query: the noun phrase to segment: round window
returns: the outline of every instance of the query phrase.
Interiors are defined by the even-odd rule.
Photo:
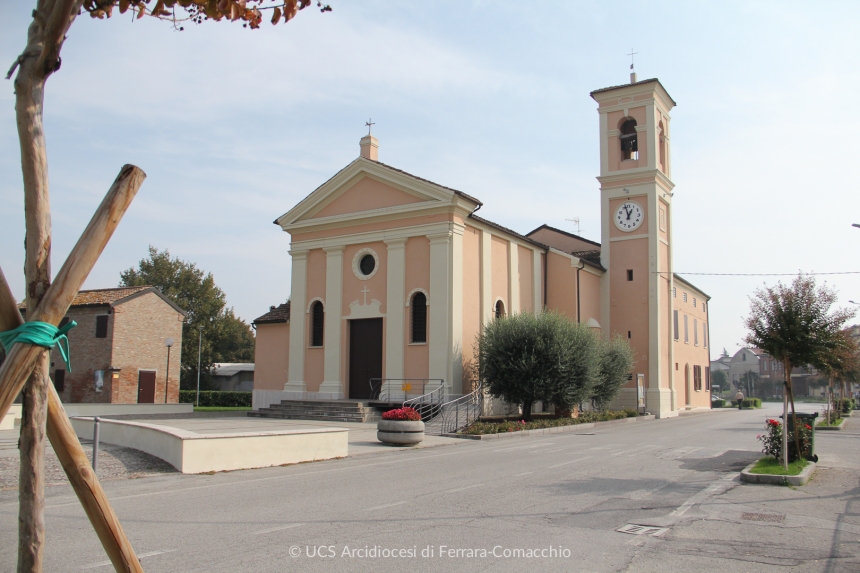
[[[370,254],[365,254],[360,260],[359,267],[362,274],[366,276],[372,274],[375,268],[376,264],[375,258]]]

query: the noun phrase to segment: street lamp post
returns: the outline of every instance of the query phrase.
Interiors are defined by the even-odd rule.
[[[167,365],[166,369],[165,392],[165,399],[164,403],[167,404],[168,399],[169,377],[170,351],[170,350],[174,343],[174,341],[171,337],[166,338],[164,343],[167,348]]]
[[[204,328],[203,324],[198,326],[199,332],[199,339],[198,362],[197,389],[195,406],[199,408],[200,377],[201,375],[201,367],[202,345],[202,335]]]

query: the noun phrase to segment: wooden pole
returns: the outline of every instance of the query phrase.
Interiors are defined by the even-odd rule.
[[[40,321],[57,325],[65,314],[141,185],[146,174],[136,166],[126,165],[122,169],[87,227],[39,304],[32,312],[28,309],[28,320]],[[0,368],[0,417],[4,416],[38,361],[46,353],[44,348],[27,344],[15,344],[8,352],[6,360]]]
[[[87,457],[65,412],[56,390],[50,381],[46,381],[48,405],[47,428],[47,435],[65,472],[117,573],[142,573],[143,571],[138,559],[95,474],[90,468]],[[9,286],[0,268],[0,332],[13,329],[24,323]]]

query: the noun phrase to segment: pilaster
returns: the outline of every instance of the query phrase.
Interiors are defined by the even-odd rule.
[[[443,379],[448,393],[452,392],[451,379],[449,375],[450,369],[452,348],[451,339],[451,249],[452,237],[450,232],[440,234],[428,235],[430,246],[430,296],[433,302],[429,307],[429,379]]]
[[[519,313],[521,307],[520,302],[519,276],[518,253],[518,245],[512,241],[508,241],[508,287],[509,307],[507,311],[509,315]]]
[[[492,294],[492,236],[490,232],[482,229],[481,236],[481,310],[482,324],[488,324],[493,318],[494,314]]]
[[[326,293],[324,335],[324,372],[323,381],[319,389],[319,393],[330,399],[343,399],[344,393],[341,371],[342,308],[343,304],[342,300],[343,246],[337,246],[324,248],[326,255]]]
[[[284,391],[299,394],[290,398],[302,399],[307,390],[304,378],[304,362],[306,342],[306,315],[304,311],[306,304],[306,279],[308,250],[290,250],[292,260],[291,287],[290,346],[290,355],[288,375],[288,381],[285,385]]]
[[[385,340],[385,378],[395,379],[404,378],[404,346],[406,342],[405,331],[405,250],[406,238],[400,238],[384,241],[387,246],[387,290]]]
[[[532,250],[533,264],[533,288],[533,308],[536,315],[541,313],[543,309],[543,292],[542,285],[543,281],[541,259],[541,252],[537,250]],[[579,287],[577,284],[577,290]]]
[[[462,394],[462,382],[463,328],[462,324],[463,306],[463,234],[466,227],[454,223],[452,227],[450,264],[451,272],[450,289],[451,287],[450,306],[451,341],[450,346],[451,350],[446,379],[450,381],[451,391],[456,394]]]

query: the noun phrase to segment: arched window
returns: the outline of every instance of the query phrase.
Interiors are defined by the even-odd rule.
[[[638,160],[638,147],[636,127],[636,120],[631,118],[623,122],[620,128],[620,133],[621,155],[623,160],[629,159]]]
[[[411,303],[411,343],[426,343],[427,339],[427,303],[425,294],[421,292],[417,292],[412,298]]]
[[[311,347],[323,347],[324,309],[322,302],[320,300],[313,302],[311,309],[311,319],[310,323],[311,329]]]
[[[495,306],[495,318],[504,318],[505,316],[505,309],[503,301],[499,300],[498,300]]]

